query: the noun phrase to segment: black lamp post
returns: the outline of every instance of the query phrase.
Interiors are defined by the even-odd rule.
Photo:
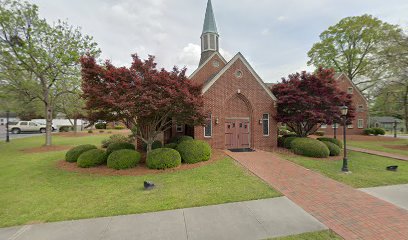
[[[347,118],[348,108],[347,106],[343,106],[339,109],[341,110],[341,115],[343,119],[343,133],[344,151],[343,163],[342,170],[344,172],[349,172],[348,167],[347,151],[346,142],[346,131],[347,125],[346,127],[347,122]]]
[[[394,127],[393,125],[394,131],[394,138],[397,138],[397,122],[395,119],[394,123]]]
[[[7,109],[6,114],[6,142],[10,142],[9,135],[9,113],[10,113]]]
[[[337,130],[337,123],[334,122],[332,126],[333,126],[334,135],[334,139],[337,139],[337,133],[336,128]]]

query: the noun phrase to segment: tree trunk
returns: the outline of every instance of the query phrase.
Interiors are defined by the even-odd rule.
[[[51,136],[52,128],[52,109],[50,105],[48,104],[46,104],[46,138],[45,145],[47,146],[51,146],[52,144]]]
[[[74,129],[74,134],[78,133],[77,132],[77,119],[75,116],[74,121],[73,129],[74,127],[73,131]]]

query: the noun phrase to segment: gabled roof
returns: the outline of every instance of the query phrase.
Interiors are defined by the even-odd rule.
[[[217,30],[216,23],[213,11],[211,0],[208,0],[207,5],[205,16],[205,18],[203,28],[203,34],[206,33],[214,33],[218,34]]]
[[[244,57],[239,51],[227,64],[224,68],[220,71],[210,80],[205,83],[203,87],[202,92],[203,94],[208,91],[215,82],[233,65],[236,61],[241,60],[257,81],[267,93],[275,102],[277,99],[259,76]]]
[[[343,76],[350,82],[354,89],[356,89],[359,94],[364,100],[367,105],[368,105],[368,102],[366,98],[360,90],[353,82],[345,73],[336,73],[335,76],[334,76],[337,81],[341,76]]]
[[[383,116],[381,117],[371,117],[371,121],[375,122],[386,123],[394,123],[394,121],[397,121],[399,123],[403,122],[402,120],[394,117],[388,116]]]
[[[216,55],[226,64],[227,64],[227,62],[222,55],[218,52],[215,52],[211,54],[210,57],[206,58],[208,59],[202,63],[188,78],[190,79],[194,77],[194,75],[198,73],[203,67],[204,66]]]

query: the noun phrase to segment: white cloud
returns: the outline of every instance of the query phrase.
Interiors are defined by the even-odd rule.
[[[188,43],[188,45],[182,49],[177,58],[177,62],[179,65],[192,66],[197,65],[200,59],[201,49],[201,48],[199,45],[191,43]]]
[[[264,36],[266,36],[270,34],[270,29],[269,28],[265,28],[261,31],[261,35]]]
[[[279,21],[284,21],[288,19],[288,17],[284,16],[280,16],[276,19]]]

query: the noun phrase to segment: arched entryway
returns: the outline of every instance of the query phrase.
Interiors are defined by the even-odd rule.
[[[251,124],[252,108],[247,98],[241,94],[235,94],[226,102],[224,111],[225,113],[225,149],[251,148]]]

